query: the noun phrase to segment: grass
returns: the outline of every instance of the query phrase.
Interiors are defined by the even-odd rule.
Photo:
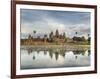
[[[90,48],[90,45],[77,45],[73,44],[73,45],[68,44],[66,45],[21,45],[21,48],[30,48],[39,49],[37,48],[42,49],[63,49],[66,50],[64,49],[69,50],[86,50]]]

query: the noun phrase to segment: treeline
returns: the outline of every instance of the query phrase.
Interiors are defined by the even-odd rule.
[[[75,37],[71,38],[75,41],[86,41],[90,42],[90,37],[87,38],[89,39],[85,39],[85,37],[84,36],[80,37],[73,36]]]
[[[41,36],[37,36],[39,35],[35,36],[37,32],[37,31],[34,30],[33,33],[33,35],[29,34],[28,38],[22,39],[21,38],[21,43],[22,45],[27,44],[25,45],[30,44],[36,44],[34,43],[39,44],[46,44],[50,43],[55,44],[60,44],[64,43],[68,44],[66,43],[80,44],[90,44],[90,39],[91,41],[90,34],[87,34],[87,38],[86,38],[83,36],[79,37],[78,34],[78,32],[75,32],[75,34],[72,38],[66,37],[66,33],[65,32],[61,33],[60,34],[57,28],[55,32],[55,34],[52,30],[47,36],[47,34],[43,34],[45,35],[41,38]]]

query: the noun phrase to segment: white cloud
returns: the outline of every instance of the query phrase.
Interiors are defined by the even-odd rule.
[[[26,33],[26,34],[31,32],[31,28],[28,27],[32,25],[33,24],[27,23],[21,23],[21,33]]]
[[[30,22],[23,22],[21,25],[21,33],[27,33],[25,34],[29,33],[27,34],[31,33],[30,34],[34,31],[32,30],[36,30],[38,34],[42,34],[40,35],[45,34],[49,34],[52,30],[55,34],[56,29],[58,29],[60,33],[61,33],[65,32],[66,34],[66,36],[71,37],[73,37],[74,36],[76,31],[77,31],[79,36],[83,36],[87,37],[87,34],[90,33],[89,28],[90,30],[90,26],[86,24],[82,23],[84,24],[81,23],[77,24],[71,24],[70,22],[70,24],[66,22],[66,24],[63,23],[58,21],[58,20],[55,19],[50,16],[44,15],[42,16],[42,20]]]
[[[60,33],[64,32],[65,28],[65,25],[61,23],[57,22],[56,21],[49,18],[50,19],[45,18],[41,21],[38,21],[30,23],[26,23],[26,22],[21,24],[21,32],[24,33],[30,33],[34,30],[35,30],[39,33],[44,33],[42,34],[46,33],[50,33],[52,31],[56,31],[56,29],[58,29]]]

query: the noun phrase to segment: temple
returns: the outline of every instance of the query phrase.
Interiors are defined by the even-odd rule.
[[[59,34],[59,32],[57,28],[54,35],[53,31],[50,31],[52,32],[47,35],[48,34],[44,34],[44,37],[42,38],[39,37],[41,36],[34,37],[31,35],[29,35],[27,39],[21,39],[21,44],[23,45],[27,44],[25,45],[30,44],[28,45],[37,44],[48,44],[53,43],[58,44],[65,43],[67,41],[65,32],[62,33],[64,34]]]

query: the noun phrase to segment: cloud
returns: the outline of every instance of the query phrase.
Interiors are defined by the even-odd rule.
[[[62,33],[65,32],[66,34],[66,36],[71,37],[73,37],[74,36],[76,31],[77,31],[79,36],[83,36],[87,37],[88,32],[90,35],[90,17],[89,13],[79,12],[65,12],[55,11],[57,12],[53,11],[35,10],[22,10],[21,13],[21,34],[25,34],[21,36],[25,36],[26,33],[26,35],[28,34],[32,34],[34,29],[35,31],[36,29],[36,34],[42,36],[45,34],[49,34],[51,31],[55,32],[56,30],[57,28],[61,34]]]
[[[79,33],[76,35],[81,36],[85,36],[87,39],[87,35],[90,34],[90,25],[84,24],[76,24],[74,25],[69,25],[68,29],[67,27],[66,29],[66,33],[67,31],[68,36],[72,37],[75,36],[75,32]]]
[[[64,32],[65,28],[65,25],[61,23],[54,21],[56,20],[48,19],[45,18],[41,21],[34,21],[36,22],[33,21],[32,23],[28,23],[26,22],[21,24],[21,33],[30,33],[34,31],[32,30],[36,30],[38,32],[36,33],[41,33],[45,34],[46,33],[50,33],[52,31],[56,31],[56,29],[58,29],[60,33]]]

